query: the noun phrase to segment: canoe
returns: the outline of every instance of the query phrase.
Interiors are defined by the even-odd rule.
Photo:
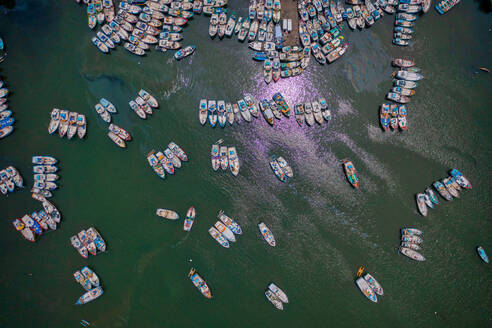
[[[86,131],[87,127],[85,115],[81,114],[78,114],[77,119],[77,134],[80,139],[84,138],[85,134],[86,136]]]
[[[49,134],[53,134],[58,128],[60,121],[60,116],[59,118],[60,112],[61,111],[57,108],[53,108],[50,115],[51,117],[51,119],[48,130]]]
[[[480,247],[477,247],[477,252],[481,258],[485,263],[489,263],[489,260],[487,255],[483,247],[482,246],[478,246]]]
[[[231,242],[235,242],[236,240],[236,239],[233,232],[222,222],[221,221],[217,221],[214,225],[215,229],[223,235],[227,240]]]
[[[270,290],[266,290],[265,293],[266,298],[278,309],[281,310],[283,310],[283,304],[274,293]]]
[[[210,290],[207,284],[202,277],[198,274],[194,268],[192,268],[188,274],[188,276],[197,289],[201,292],[202,295],[209,299],[212,297],[211,291]]]
[[[381,295],[381,297],[384,293],[382,286],[379,283],[373,276],[368,273],[366,274],[365,274],[363,278],[367,282],[370,287],[377,295]]]
[[[425,259],[423,255],[422,255],[416,251],[404,247],[400,247],[399,250],[400,253],[416,261],[425,261]]]
[[[221,210],[220,210],[217,217],[218,217],[220,221],[221,221],[234,233],[239,235],[242,234],[242,230],[239,224],[234,220],[229,217]]]
[[[360,290],[367,298],[373,302],[377,302],[377,298],[376,294],[370,286],[368,282],[363,278],[359,278],[356,280],[356,284]]]
[[[186,217],[184,221],[184,231],[190,231],[193,225],[196,215],[196,211],[194,207],[192,205],[188,210],[186,214]]]
[[[288,297],[287,297],[286,293],[275,284],[274,283],[270,283],[268,286],[268,288],[281,302],[285,303],[289,303]]]
[[[414,235],[419,236],[423,234],[424,233],[420,230],[415,228],[402,228],[401,230],[401,234],[404,235]]]
[[[218,230],[213,227],[210,227],[208,231],[211,236],[222,246],[225,248],[229,248],[230,246],[229,242],[228,241]]]
[[[156,211],[156,215],[157,215],[170,220],[175,220],[179,219],[179,214],[174,211],[166,209],[158,208]]]
[[[99,278],[94,271],[89,268],[86,266],[80,270],[80,271],[86,279],[88,279],[93,286],[98,287],[100,284]]]
[[[84,294],[77,300],[75,304],[78,305],[80,305],[88,303],[96,299],[102,295],[103,294],[103,290],[101,287],[97,287],[89,291]]]
[[[265,240],[270,246],[274,247],[276,246],[276,242],[274,237],[270,229],[262,222],[261,221],[258,225],[260,232]]]
[[[347,178],[349,182],[354,188],[358,189],[359,187],[359,181],[357,176],[357,172],[352,162],[347,159],[344,159],[343,164],[345,173]]]
[[[427,216],[428,210],[427,211],[427,206],[425,200],[425,194],[419,193],[416,195],[416,199],[419,211],[424,217]]]
[[[199,111],[199,120],[201,125],[204,125],[206,122],[208,115],[208,110],[207,101],[206,99],[202,99],[200,100]]]
[[[118,146],[122,148],[126,148],[126,143],[117,135],[110,131],[107,134],[108,137]]]

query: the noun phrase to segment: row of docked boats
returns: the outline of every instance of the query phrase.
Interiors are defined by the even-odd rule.
[[[459,191],[466,189],[472,189],[472,185],[469,181],[461,172],[456,169],[452,169],[449,176],[434,182],[433,186],[435,189],[445,200],[449,201],[460,197]],[[419,211],[423,216],[427,216],[428,212],[428,208],[434,208],[435,205],[440,204],[437,196],[431,187],[427,187],[424,193],[418,193],[416,196],[416,200]]]
[[[406,104],[400,105],[392,103],[383,103],[380,108],[380,123],[384,131],[388,131],[390,129],[397,131],[399,128],[403,131],[407,130],[408,125],[407,120],[407,108]]]
[[[269,163],[271,168],[278,179],[283,182],[286,182],[288,178],[293,178],[293,171],[291,167],[288,163],[282,156],[277,156],[273,155],[269,157]]]
[[[32,163],[36,165],[33,166],[33,174],[34,182],[33,187],[31,191],[36,194],[39,194],[43,196],[48,198],[52,196],[51,192],[59,187],[56,182],[59,178],[59,177],[55,172],[59,171],[56,165],[58,161],[54,157],[41,155],[42,156],[32,156]]]
[[[380,284],[371,274],[367,273],[364,274],[364,269],[362,266],[357,273],[357,278],[355,282],[358,288],[359,288],[363,295],[373,302],[377,303],[378,301],[377,295],[382,296],[384,295],[384,290]]]
[[[118,146],[121,148],[126,148],[126,142],[132,140],[132,137],[130,133],[121,127],[120,127],[115,124],[111,123],[108,128],[107,136]]]
[[[274,283],[270,283],[267,287],[265,291],[265,295],[268,301],[272,303],[277,309],[282,310],[283,310],[283,304],[285,303],[289,303],[288,297],[287,296],[285,292],[281,289]]]
[[[90,29],[94,29],[97,24],[103,24],[105,21],[109,23],[115,18],[114,11],[114,6],[112,0],[84,0],[84,2],[87,6],[88,25]]]
[[[19,188],[23,188],[23,179],[19,172],[14,166],[9,166],[4,169],[0,170],[0,192],[5,195],[10,192],[14,192],[16,187]]]
[[[106,244],[104,240],[99,233],[94,227],[90,227],[86,230],[82,230],[78,233],[70,237],[70,241],[72,245],[78,252],[83,258],[88,258],[89,253],[94,256],[99,252],[106,252]]]
[[[395,11],[395,7],[399,2],[395,0],[378,0],[374,2],[367,0],[363,1],[347,1],[354,6],[346,8],[341,7],[341,12],[342,18],[346,19],[349,26],[352,30],[368,28],[375,24],[376,22],[386,14],[393,14]]]
[[[66,135],[69,140],[73,138],[76,134],[82,140],[86,134],[87,128],[87,123],[85,115],[75,112],[71,112],[63,109],[53,108],[50,114],[50,122],[48,128],[49,134],[54,134],[58,129],[58,135],[62,138]]]
[[[238,223],[233,219],[228,216],[221,210],[220,210],[217,216],[219,220],[211,227],[208,230],[208,232],[212,238],[216,240],[221,246],[225,248],[229,248],[231,243],[236,241],[235,235],[239,235],[242,234],[242,230]]]
[[[145,90],[141,89],[138,93],[137,97],[133,100],[130,100],[128,104],[132,110],[136,113],[138,117],[142,119],[146,119],[148,114],[149,115],[153,114],[153,109],[160,107],[155,97]]]
[[[221,139],[212,145],[211,152],[211,162],[213,170],[216,171],[220,168],[225,172],[229,168],[231,172],[234,176],[237,176],[239,172],[240,166],[239,158],[238,157],[236,147],[232,146],[228,146],[222,145],[223,140]]]
[[[101,286],[99,278],[95,272],[91,269],[85,265],[81,270],[77,270],[73,275],[75,280],[84,288],[86,292],[81,296],[78,299],[75,304],[80,305],[88,303],[98,298],[103,294],[103,290]]]
[[[14,128],[13,124],[14,124],[15,120],[12,116],[13,112],[9,110],[8,103],[8,99],[7,97],[9,93],[9,89],[6,88],[4,80],[0,77],[0,139],[1,139],[9,135],[13,132]],[[1,37],[0,40],[1,43]]]
[[[403,228],[399,231],[401,231],[401,243],[399,248],[399,252],[413,260],[418,261],[425,261],[425,257],[417,251],[422,250],[420,245],[423,241],[422,237],[423,233],[421,230],[414,228]]]
[[[392,40],[393,44],[401,46],[409,46],[409,40],[411,40],[414,32],[413,28],[420,12],[424,13],[428,11],[430,6],[430,0],[422,1],[424,0],[400,0],[397,9],[397,13],[395,17],[395,27]]]
[[[181,147],[174,142],[172,140],[164,151],[157,151],[153,150],[148,153],[147,158],[148,163],[152,168],[157,175],[163,179],[166,177],[166,172],[171,175],[175,173],[175,169],[181,168],[183,162],[187,162],[188,158],[186,154]]]
[[[57,230],[57,224],[59,224],[61,220],[61,215],[58,209],[50,202],[41,196],[36,199],[42,203],[43,209],[39,211],[35,211],[30,214],[26,214],[21,218],[16,219],[12,222],[16,230],[27,240],[31,242],[36,242],[36,236],[42,235],[44,231],[53,230]]]
[[[387,99],[397,103],[404,104],[410,102],[410,97],[415,94],[415,90],[413,90],[417,85],[417,81],[421,80],[423,77],[419,72],[421,68],[413,67],[401,67],[399,71],[395,71],[393,75],[398,81],[394,82],[395,86],[391,90],[386,96]]]
[[[435,8],[440,15],[441,13],[441,15],[446,13],[461,1],[459,0],[442,0],[435,5]]]
[[[228,17],[225,11],[220,12],[222,13],[215,13],[211,15],[209,26],[209,36],[214,39],[217,35],[221,40],[226,36],[229,38],[236,34],[239,42],[244,42],[247,38],[250,43],[256,40],[260,42],[273,42],[274,40],[275,27],[279,24],[272,19],[272,16],[268,16],[256,19],[247,17],[238,17],[236,13],[232,12]],[[278,17],[280,20],[280,11]]]
[[[297,123],[301,126],[305,123],[309,126],[313,126],[315,122],[320,125],[331,120],[332,117],[331,112],[328,108],[328,105],[326,99],[322,97],[312,102],[307,102],[294,105],[294,112]]]

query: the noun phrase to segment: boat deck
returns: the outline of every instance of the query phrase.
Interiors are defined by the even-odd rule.
[[[301,45],[300,41],[298,29],[299,23],[299,19],[297,9],[297,1],[291,0],[281,0],[281,19],[280,23],[282,27],[282,19],[292,19],[292,31],[284,34],[285,41],[284,46],[290,46]]]

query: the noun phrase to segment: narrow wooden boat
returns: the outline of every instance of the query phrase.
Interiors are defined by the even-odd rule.
[[[274,247],[276,246],[276,242],[274,237],[270,229],[262,222],[261,221],[258,225],[260,232],[265,240],[270,246]]]
[[[184,223],[184,231],[190,231],[193,225],[196,215],[196,211],[194,207],[192,206],[188,209]]]
[[[171,210],[159,208],[156,211],[156,215],[171,220],[175,220],[179,219],[179,216],[177,212]]]
[[[281,310],[283,310],[283,305],[282,303],[274,293],[270,290],[266,290],[265,293],[266,298],[278,309]]]
[[[219,244],[225,248],[229,248],[230,246],[230,245],[228,241],[218,230],[213,227],[210,227],[208,231],[209,233]]]
[[[107,134],[108,137],[117,145],[122,148],[126,148],[126,143],[117,135],[110,131]]]
[[[400,253],[416,261],[425,261],[425,257],[416,251],[404,247],[400,247],[399,250]]]
[[[353,164],[350,160],[344,158],[343,162],[344,170],[347,178],[349,182],[354,188],[358,189],[359,187],[359,181],[357,176],[357,172]]]
[[[78,114],[77,119],[77,134],[80,139],[84,138],[84,137],[86,134],[87,127],[85,115],[81,114]]]
[[[368,273],[366,274],[365,274],[363,278],[367,282],[370,287],[377,295],[381,295],[381,297],[384,293],[382,286],[379,283],[373,276]]]
[[[377,298],[376,294],[370,286],[368,282],[363,278],[359,278],[356,280],[356,284],[360,290],[367,298],[373,302],[377,302]]]
[[[220,221],[221,221],[234,233],[239,235],[242,234],[242,230],[239,224],[234,220],[229,217],[221,210],[220,210],[217,217],[218,217]]]
[[[200,291],[202,295],[209,299],[213,297],[212,296],[210,289],[204,279],[198,274],[194,268],[192,268],[188,274],[188,276],[197,289]]]
[[[52,112],[51,113],[51,119],[48,130],[50,135],[51,134],[52,134],[57,130],[60,123],[60,110],[57,108],[53,108]]]
[[[103,294],[103,290],[101,287],[97,287],[89,291],[84,294],[77,300],[75,304],[78,305],[80,305],[88,303],[96,299],[102,295]]]
[[[270,283],[268,286],[268,288],[281,302],[285,303],[289,303],[288,297],[287,297],[286,293],[275,284],[274,283]]]
[[[125,141],[129,141],[133,139],[132,138],[129,132],[128,132],[124,129],[112,123],[109,126],[109,131],[113,133]]]

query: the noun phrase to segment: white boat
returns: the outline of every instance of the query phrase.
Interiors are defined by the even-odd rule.
[[[49,126],[49,130],[48,128],[49,134],[50,134],[54,133],[58,128],[60,122],[59,113],[60,115],[60,110],[57,108],[53,108],[52,112],[51,113],[51,120]]]
[[[376,294],[381,295],[381,297],[384,293],[383,289],[379,283],[373,276],[368,273],[363,277]]]
[[[258,225],[260,232],[265,240],[270,246],[274,247],[276,246],[276,242],[274,237],[270,229],[262,222],[261,221]]]
[[[229,167],[233,175],[236,176],[238,175],[240,166],[239,161],[237,154],[236,148],[234,147],[228,147],[228,157]]]
[[[225,248],[229,248],[230,246],[229,242],[228,241],[218,230],[213,227],[210,227],[208,231],[211,236],[222,246]]]
[[[268,290],[266,290],[265,293],[266,298],[278,309],[281,310],[283,310],[283,304],[272,291]]]
[[[114,132],[109,131],[107,134],[108,137],[117,145],[121,148],[126,148],[126,143],[120,137],[113,133]]]
[[[208,115],[208,110],[207,101],[206,99],[202,99],[200,100],[199,111],[199,120],[201,125],[203,125],[206,123]]]
[[[235,242],[236,240],[236,239],[233,232],[223,223],[221,221],[217,221],[214,225],[214,226],[228,241]]]
[[[367,281],[366,280],[362,278],[358,278],[356,281],[356,284],[360,290],[367,298],[373,302],[377,302],[377,298],[376,294],[369,285]]]
[[[211,154],[212,167],[214,171],[217,171],[219,169],[220,165],[220,152],[219,154],[220,149],[219,145],[217,143],[212,145]]]
[[[159,208],[156,211],[156,215],[171,220],[175,220],[179,219],[179,216],[177,212],[171,210]]]
[[[77,119],[77,134],[80,139],[84,138],[84,137],[86,134],[87,125],[85,115],[81,114],[78,114]]]
[[[280,156],[276,158],[278,164],[287,177],[292,178],[293,176],[293,171],[291,167],[289,166],[287,162],[283,157]]]
[[[408,257],[416,261],[425,261],[425,257],[416,251],[404,247],[400,247],[399,250],[399,252]]]
[[[227,146],[221,146],[220,149],[220,166],[222,170],[226,171],[229,165],[228,162],[228,151]]]
[[[288,298],[285,292],[276,285],[274,283],[270,283],[268,287],[269,290],[274,293],[277,298],[282,302],[285,303],[289,303],[289,302]]]

